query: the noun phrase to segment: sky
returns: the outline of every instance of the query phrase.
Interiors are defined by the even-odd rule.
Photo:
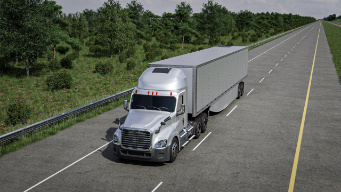
[[[254,13],[261,12],[272,12],[297,14],[301,16],[311,16],[317,19],[321,19],[332,14],[341,15],[341,0],[215,0],[213,1],[226,7],[229,11],[238,12],[241,10],[248,10]],[[183,1],[190,4],[193,10],[193,13],[197,13],[201,12],[203,3],[207,3],[207,0],[136,0],[144,6],[144,10],[149,10],[154,13],[161,16],[165,12],[169,12],[174,13],[177,4]],[[103,5],[106,0],[54,0],[63,7],[62,11],[67,14],[72,13],[81,12],[86,9],[96,10]],[[126,6],[132,0],[119,0],[121,6],[125,8]]]

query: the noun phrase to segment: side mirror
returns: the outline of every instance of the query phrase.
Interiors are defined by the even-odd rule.
[[[165,124],[167,123],[162,121],[160,124],[160,126],[158,130],[157,129],[155,133],[158,134],[160,131],[162,126],[167,125]]]
[[[181,115],[185,113],[185,104],[181,104],[180,109],[181,110],[177,111],[176,116],[177,116]]]
[[[124,109],[127,111],[129,111],[128,107],[128,103],[127,100],[124,100]]]

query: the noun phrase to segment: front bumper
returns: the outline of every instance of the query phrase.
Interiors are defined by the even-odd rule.
[[[170,160],[170,147],[168,146],[165,147],[167,148],[161,149],[154,149],[154,148],[150,151],[144,151],[130,150],[122,148],[121,145],[114,144],[113,147],[114,155],[120,157],[120,158],[136,160],[142,161],[155,162],[165,162]]]

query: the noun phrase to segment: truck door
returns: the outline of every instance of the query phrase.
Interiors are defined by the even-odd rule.
[[[177,133],[180,133],[185,126],[185,121],[184,117],[186,113],[179,115],[176,117],[176,121],[178,122],[177,127],[176,126]],[[177,107],[176,111],[179,111],[181,108],[181,104],[184,104],[184,93],[181,93],[178,98],[179,98],[178,100]]]

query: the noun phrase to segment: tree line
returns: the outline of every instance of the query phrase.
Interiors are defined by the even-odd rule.
[[[341,19],[341,15],[340,14],[337,18],[336,14],[332,14],[327,17],[324,17],[323,20],[328,21],[333,21],[337,19]]]
[[[45,0],[0,0],[0,47],[1,67],[8,61],[24,61],[28,78],[30,64],[34,62],[48,52],[52,47],[53,55],[50,59],[55,61],[57,46],[62,41],[68,43],[76,55],[84,46],[89,46],[89,51],[98,56],[108,56],[112,58],[115,54],[120,54],[132,49],[134,45],[142,41],[151,42],[151,38],[155,38],[164,46],[171,46],[179,42],[182,49],[185,43],[201,44],[205,41],[212,45],[218,44],[223,36],[239,36],[248,31],[253,30],[255,38],[271,31],[286,31],[316,20],[312,17],[289,14],[282,14],[274,12],[258,13],[253,13],[249,11],[231,12],[226,7],[211,0],[203,4],[201,12],[195,14],[190,4],[185,2],[177,4],[173,13],[165,12],[160,16],[153,13],[149,10],[145,10],[142,4],[137,1],[133,0],[124,7],[118,1],[108,0],[97,10],[85,10],[80,13],[66,14],[61,11],[62,7],[57,5],[55,1]]]

